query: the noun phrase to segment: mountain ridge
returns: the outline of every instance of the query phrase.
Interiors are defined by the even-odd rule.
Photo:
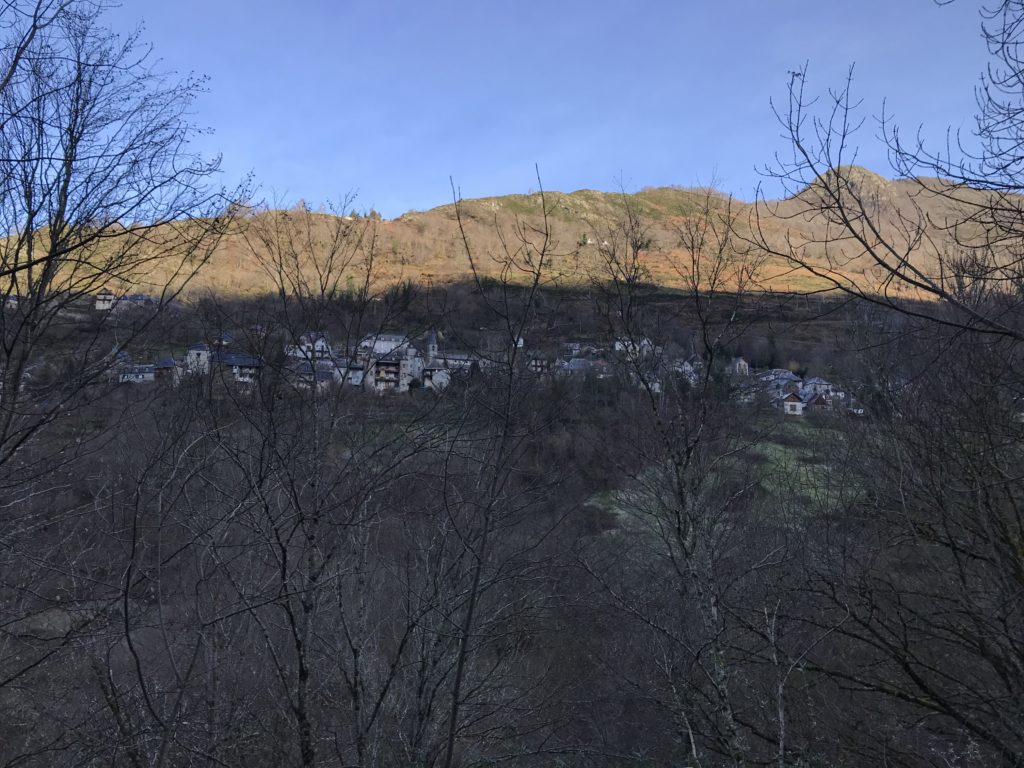
[[[854,184],[829,187],[832,177],[822,177],[791,196],[778,200],[743,202],[711,189],[679,186],[647,187],[633,193],[581,189],[571,192],[549,191],[466,199],[384,220],[375,215],[340,215],[301,208],[251,211],[239,219],[189,286],[185,294],[256,295],[277,290],[265,263],[286,251],[294,269],[321,271],[326,264],[344,268],[338,286],[363,286],[367,269],[372,269],[371,285],[382,286],[406,281],[440,284],[468,279],[474,267],[480,276],[500,278],[504,258],[522,245],[521,237],[540,239],[546,211],[551,253],[547,263],[555,279],[568,284],[601,280],[605,256],[628,210],[643,221],[649,245],[640,256],[649,281],[672,289],[687,285],[692,254],[681,244],[680,232],[709,213],[716,222],[729,211],[735,226],[730,257],[747,265],[758,262],[760,288],[778,291],[822,290],[829,282],[778,253],[791,249],[796,258],[862,288],[873,282],[871,259],[856,242],[836,240],[833,226],[810,210],[830,194],[862,194],[888,237],[902,238],[900,224],[918,218],[930,236],[923,239],[912,256],[927,270],[937,261],[944,240],[943,226],[959,214],[948,195],[909,179],[888,180],[870,171],[843,169],[843,178]],[[342,260],[327,253],[340,236],[360,240]],[[752,255],[752,243],[759,240],[771,245],[775,255]],[[272,242],[276,239],[289,241],[283,250]],[[982,192],[968,189],[966,194],[981,199]],[[466,253],[467,243],[474,256],[472,268]]]

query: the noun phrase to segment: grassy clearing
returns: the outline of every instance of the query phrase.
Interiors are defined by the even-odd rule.
[[[804,509],[827,502],[831,489],[828,481],[833,465],[845,444],[842,422],[825,419],[786,417],[778,412],[761,414],[751,426],[751,434],[758,436],[742,456],[751,476],[759,477],[759,487],[765,498],[766,507],[780,509]],[[642,480],[637,487],[619,489],[594,495],[585,505],[595,513],[607,515],[615,524],[614,528],[641,531],[649,528],[653,521],[638,510],[657,507],[647,480]]]
[[[829,493],[828,480],[836,449],[844,444],[845,438],[840,422],[824,419],[789,417],[773,413],[764,415],[761,425],[767,438],[754,444],[747,453],[752,464],[761,464],[762,488],[772,500],[780,504],[816,504],[825,499]]]

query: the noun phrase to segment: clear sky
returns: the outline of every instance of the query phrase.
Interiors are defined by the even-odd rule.
[[[196,105],[195,121],[213,131],[200,139],[205,153],[222,153],[226,184],[252,170],[262,198],[288,203],[302,198],[314,204],[356,191],[359,210],[377,209],[387,218],[451,201],[450,176],[466,197],[528,192],[536,187],[534,164],[539,165],[545,188],[566,191],[583,188],[636,190],[646,186],[716,184],[747,200],[763,178],[756,172],[786,147],[769,103],[786,99],[787,72],[809,63],[808,89],[819,92],[841,84],[849,65],[855,64],[855,94],[864,99],[865,116],[879,115],[883,102],[907,129],[924,123],[930,136],[942,141],[947,127],[970,131],[975,107],[973,90],[988,59],[980,33],[979,0],[961,0],[942,7],[925,0],[358,0],[127,0],[106,15],[109,26],[123,32],[140,25],[165,69],[210,76],[209,90]],[[870,122],[862,133],[859,163],[884,173],[888,165]]]

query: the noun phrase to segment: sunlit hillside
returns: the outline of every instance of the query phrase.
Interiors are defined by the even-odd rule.
[[[442,284],[466,279],[474,269],[483,277],[500,277],[508,256],[546,247],[545,268],[548,279],[572,284],[605,279],[609,251],[624,252],[623,225],[629,213],[641,220],[647,244],[640,257],[647,279],[667,287],[686,287],[693,278],[693,257],[685,233],[706,220],[715,225],[705,241],[707,252],[715,251],[726,217],[732,224],[724,282],[751,275],[761,289],[780,291],[814,290],[829,286],[829,280],[811,273],[803,264],[869,291],[881,280],[865,246],[818,212],[832,181],[826,178],[791,197],[780,201],[741,202],[705,190],[675,187],[651,188],[632,194],[580,190],[572,193],[552,192],[462,200],[457,213],[454,203],[385,220],[302,209],[251,212],[237,219],[187,289],[186,294],[252,295],[278,290],[281,269],[301,272],[316,282],[329,276],[331,288],[353,290],[365,284],[381,286],[402,281]],[[963,218],[964,204],[981,202],[984,192],[958,189],[953,199],[938,181],[887,180],[863,169],[853,169],[848,190],[863,200],[881,226],[878,234],[927,272],[935,269],[938,255],[952,245],[950,226]],[[134,286],[113,286],[116,290],[160,285],[167,276],[165,270],[155,268]],[[525,279],[525,273],[515,271],[505,276],[514,281]]]

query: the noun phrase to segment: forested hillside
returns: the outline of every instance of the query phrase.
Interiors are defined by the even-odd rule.
[[[794,159],[772,170],[790,189],[782,201],[735,202],[713,190],[652,189],[624,196],[582,191],[465,201],[397,218],[251,205],[249,189],[218,189],[218,165],[191,153],[191,110],[201,82],[159,76],[138,44],[105,28],[102,3],[20,0],[0,6],[0,286],[0,766],[331,766],[498,766],[1021,766],[1024,753],[1024,418],[1020,100],[1024,69],[1016,57],[1024,5],[1006,0],[985,31],[998,62],[979,98],[983,156],[954,162],[889,136],[898,182],[843,163],[856,109],[843,89],[816,103],[792,72],[788,110],[778,110]]]

